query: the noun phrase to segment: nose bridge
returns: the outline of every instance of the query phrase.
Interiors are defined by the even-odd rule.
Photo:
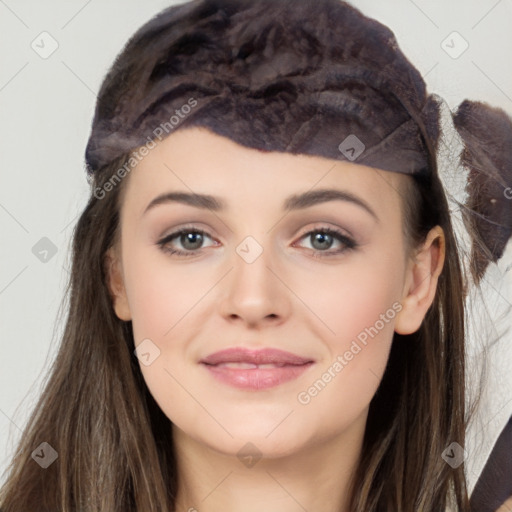
[[[288,310],[286,294],[286,290],[274,274],[274,269],[278,256],[271,246],[270,237],[262,237],[261,242],[252,236],[247,236],[235,249],[233,256],[233,269],[227,283],[227,289],[222,302],[222,314],[231,317],[239,317],[251,323],[256,323],[266,318],[284,317]]]
[[[269,237],[263,238],[261,236],[259,241],[250,234],[235,248],[236,255],[234,258],[234,274],[232,278],[233,292],[238,295],[240,300],[249,301],[263,301],[273,287],[271,281],[273,277],[268,267],[272,267],[272,261],[275,257],[270,246]]]

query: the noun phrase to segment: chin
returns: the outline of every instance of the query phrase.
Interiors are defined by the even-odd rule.
[[[296,453],[307,447],[307,441],[304,439],[296,439],[283,435],[271,439],[262,433],[261,435],[243,435],[230,439],[225,438],[217,440],[210,437],[202,441],[216,451],[230,457],[237,457],[242,463],[249,458],[249,462],[248,467],[250,467],[251,456],[254,460],[262,458],[267,459],[277,459],[286,457]]]
[[[298,417],[293,420],[294,412],[289,417],[283,421],[286,414],[282,414],[277,422],[274,417],[260,418],[252,422],[250,416],[246,416],[242,423],[240,416],[233,421],[224,421],[223,425],[226,430],[220,427],[212,429],[210,424],[203,424],[201,430],[197,426],[189,431],[187,428],[181,429],[187,434],[198,442],[226,455],[239,457],[248,452],[254,451],[256,455],[271,459],[289,456],[307,447],[315,436],[314,427],[309,428],[304,422],[298,421]]]

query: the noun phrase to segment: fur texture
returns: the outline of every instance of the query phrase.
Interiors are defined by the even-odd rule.
[[[199,103],[176,128],[195,125],[204,126],[245,146],[268,150],[312,154],[340,160],[348,159],[338,148],[348,135],[354,135],[366,146],[356,162],[386,170],[411,174],[427,173],[429,164],[423,131],[434,141],[437,133],[436,104],[427,96],[423,79],[398,48],[394,35],[387,27],[366,17],[347,4],[330,0],[200,0],[165,10],[140,29],[125,46],[105,80],[101,89],[86,155],[89,171],[99,169],[120,155],[146,142],[159,125],[167,121],[192,96]]]

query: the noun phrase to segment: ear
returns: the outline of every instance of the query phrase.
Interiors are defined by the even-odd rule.
[[[126,293],[120,259],[118,252],[113,246],[106,251],[104,262],[107,282],[107,286],[109,290],[113,305],[114,310],[117,316],[120,320],[127,321],[132,320]]]
[[[396,317],[394,330],[399,334],[412,334],[419,329],[428,310],[432,304],[435,296],[439,276],[443,268],[445,257],[445,240],[444,233],[441,227],[435,226],[429,233],[423,245],[418,249],[407,270],[403,297],[401,301],[402,309]]]

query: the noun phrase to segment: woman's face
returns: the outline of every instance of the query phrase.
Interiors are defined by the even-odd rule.
[[[268,457],[286,455],[365,427],[367,409],[383,375],[406,282],[408,261],[402,232],[401,195],[403,175],[317,157],[248,149],[200,127],[177,131],[155,147],[128,175],[122,206],[118,275],[124,287],[115,300],[116,314],[124,320],[131,320],[141,371],[153,397],[181,435],[226,454],[236,454],[248,441]],[[211,356],[227,349],[245,349],[241,352]],[[294,356],[273,353],[264,349],[284,351]]]

